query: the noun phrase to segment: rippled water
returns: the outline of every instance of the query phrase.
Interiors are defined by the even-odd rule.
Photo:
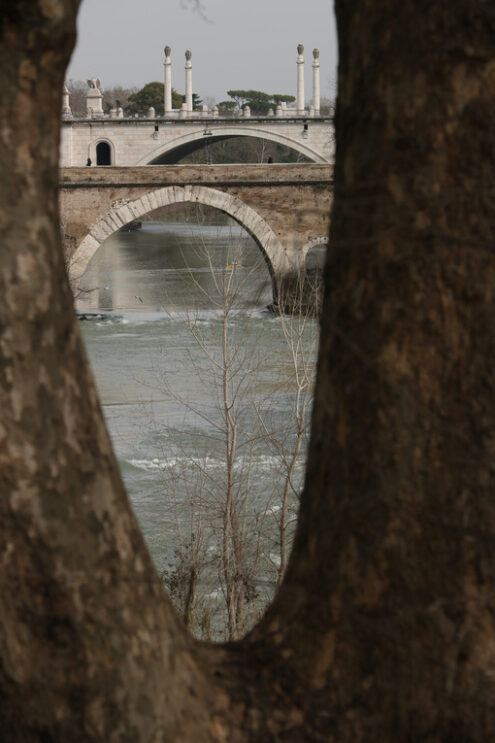
[[[287,320],[270,314],[265,306],[271,301],[271,279],[255,242],[235,225],[211,225],[147,222],[140,231],[114,234],[97,252],[88,270],[77,308],[86,318],[81,325],[109,429],[128,491],[158,571],[175,571],[179,556],[201,541],[202,558],[207,567],[202,576],[203,612],[209,601],[211,613],[222,611],[222,586],[218,576],[219,541],[218,524],[222,515],[226,478],[225,424],[222,403],[222,364],[225,336],[231,365],[228,377],[238,427],[237,454],[233,467],[236,491],[246,528],[246,562],[253,566],[252,575],[257,594],[252,607],[253,619],[273,590],[278,558],[277,533],[284,463],[294,441],[294,370],[288,349]],[[304,324],[305,353],[312,364],[315,351],[316,324],[311,319]],[[302,483],[303,458],[297,464],[293,483],[296,491]],[[291,518],[294,522],[297,505],[296,493],[291,493]],[[224,323],[225,288],[228,296],[228,322]]]

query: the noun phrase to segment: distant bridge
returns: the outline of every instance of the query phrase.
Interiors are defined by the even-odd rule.
[[[60,160],[61,167],[76,167],[85,166],[89,158],[93,165],[111,165],[129,167],[153,164],[175,164],[186,155],[198,149],[203,149],[211,143],[235,137],[252,137],[286,146],[316,163],[329,163],[333,161],[334,149],[333,126],[331,117],[304,115],[251,117],[216,117],[195,112],[187,118],[175,118],[123,119],[115,118],[67,119],[62,121]]]
[[[60,176],[60,209],[66,249],[70,257],[70,279],[77,286],[92,257],[107,237],[130,222],[160,207],[181,202],[197,203],[215,207],[232,217],[253,236],[265,258],[275,283],[298,270],[311,247],[327,242],[331,201],[332,168],[330,164],[272,164],[268,165],[200,165],[82,168],[62,168]]]

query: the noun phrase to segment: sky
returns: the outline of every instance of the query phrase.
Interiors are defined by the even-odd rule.
[[[296,94],[296,63],[298,42],[305,45],[305,97],[308,102],[312,94],[312,49],[317,46],[320,50],[320,84],[322,97],[333,98],[335,93],[337,46],[332,0],[202,0],[202,13],[195,9],[195,0],[82,0],[78,21],[78,40],[67,73],[67,79],[85,80],[94,77],[100,78],[102,88],[118,85],[141,87],[148,82],[163,79],[164,46],[169,45],[172,50],[172,86],[180,92],[184,92],[184,54],[186,49],[192,50],[193,90],[202,98],[213,97],[217,103],[228,98],[226,91],[230,89],[256,89],[269,93]]]

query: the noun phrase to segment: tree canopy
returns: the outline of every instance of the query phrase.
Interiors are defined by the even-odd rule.
[[[225,100],[217,104],[218,110],[224,113],[232,112],[237,108],[237,104],[235,100]]]
[[[192,102],[194,111],[195,110],[200,109],[203,103],[203,99],[201,98],[200,98],[199,94],[193,92],[192,97]],[[183,95],[182,100],[186,99]]]
[[[233,89],[226,92],[233,100],[234,106],[230,107],[231,111],[235,106],[242,108],[246,106],[250,107],[252,113],[262,115],[267,114],[270,108],[274,109],[282,102],[291,102],[295,101],[295,97],[287,94],[269,94],[261,91],[253,90],[235,90]],[[224,110],[228,110],[228,104],[231,102],[226,101],[221,103],[218,108],[222,106]]]
[[[149,108],[153,107],[158,115],[163,115],[164,111],[164,83],[156,81],[148,83],[140,90],[129,97],[129,102],[125,113],[134,114],[146,114]],[[181,108],[183,100],[183,96],[174,89],[172,89],[172,108]]]

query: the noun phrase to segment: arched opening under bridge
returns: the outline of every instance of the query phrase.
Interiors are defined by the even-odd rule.
[[[272,279],[264,256],[255,240],[234,219],[218,209],[195,202],[179,202],[152,211],[109,236],[94,254],[79,285],[76,301],[77,311],[130,311],[165,312],[169,314],[219,311],[226,304],[239,310],[264,308],[273,302]]]
[[[206,147],[211,150],[219,148],[219,143],[227,143],[227,147],[231,148],[235,145],[228,141],[235,139],[258,140],[257,151],[264,149],[265,154],[273,147],[278,144],[287,157],[289,151],[296,154],[290,156],[297,160],[298,156],[308,162],[323,163],[328,162],[306,142],[302,124],[299,137],[293,138],[273,131],[244,126],[227,126],[219,128],[210,128],[206,122],[202,128],[193,132],[175,138],[160,146],[137,163],[138,165],[155,164],[175,164],[197,151],[204,151]],[[254,159],[250,162],[259,162],[259,159]],[[295,162],[289,159],[285,162]],[[232,162],[230,159],[223,162]]]
[[[247,136],[225,136],[203,135],[203,139],[196,139],[164,153],[153,160],[150,164],[209,164],[256,163],[279,163],[312,162],[308,155],[286,145],[259,137]]]
[[[69,274],[76,296],[81,293],[81,281],[91,260],[104,241],[119,229],[135,222],[156,209],[183,202],[189,202],[207,207],[213,207],[229,216],[244,229],[253,238],[261,253],[271,276],[282,275],[288,270],[288,258],[277,236],[263,218],[255,211],[239,199],[227,193],[210,188],[197,186],[176,187],[162,188],[144,195],[134,201],[117,205],[111,208],[105,216],[93,225],[72,256],[69,267]]]

